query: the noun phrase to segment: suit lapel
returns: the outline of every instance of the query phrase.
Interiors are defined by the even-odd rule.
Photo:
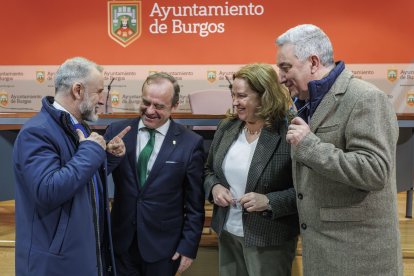
[[[245,193],[251,192],[255,190],[258,180],[262,174],[266,166],[276,150],[280,142],[281,136],[275,130],[264,128],[260,136],[253,156],[248,174]]]
[[[310,121],[310,128],[312,132],[316,132],[317,128],[321,125],[325,118],[333,111],[336,104],[335,96],[333,92],[329,91],[324,97],[321,102],[317,108]]]
[[[138,189],[140,188],[139,181],[138,183],[137,168],[137,163],[136,165],[137,159],[136,154],[137,144],[138,130],[139,118],[132,120],[131,127],[131,129],[123,139],[127,150],[126,154],[135,178]]]
[[[315,133],[317,129],[323,122],[325,118],[329,117],[332,112],[334,112],[338,104],[338,100],[341,94],[343,94],[346,92],[346,88],[352,77],[352,73],[344,68],[344,71],[340,74],[328,93],[326,94],[317,108],[310,122],[310,127],[311,131]]]
[[[217,163],[215,165],[215,171],[217,172],[219,179],[226,179],[223,172],[222,168],[225,157],[230,147],[233,143],[239,136],[241,129],[242,121],[238,120],[238,121],[226,130],[224,131],[220,144],[216,153],[215,160],[217,160]],[[227,187],[230,185],[226,182]]]

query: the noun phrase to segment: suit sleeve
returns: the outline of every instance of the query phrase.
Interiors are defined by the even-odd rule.
[[[284,190],[270,193],[266,195],[269,199],[269,203],[272,209],[271,218],[276,219],[286,216],[292,215],[297,213],[296,198],[296,194],[295,190],[292,186],[291,188]]]
[[[293,159],[304,164],[311,169],[336,183],[340,183],[351,186],[358,189],[369,191],[376,191],[381,190],[391,177],[395,164],[394,160],[395,158],[396,144],[398,137],[398,126],[395,113],[387,97],[384,93],[376,91],[361,91],[359,98],[352,110],[348,120],[343,122],[345,130],[345,135],[346,145],[344,149],[338,148],[333,144],[324,142],[315,133],[310,133],[301,141],[297,147],[293,147]]]
[[[270,168],[274,173],[278,173],[278,177],[269,177],[273,183],[272,184],[276,187],[284,187],[282,189],[265,194],[268,198],[272,211],[269,216],[273,220],[292,215],[297,214],[296,196],[296,192],[293,186],[292,171],[292,161],[290,157],[290,151],[291,147],[287,143],[285,139],[286,128],[284,128],[280,148],[285,149],[282,151],[286,154],[278,154],[272,155],[277,165]]]
[[[203,173],[204,155],[203,141],[201,137],[199,137],[192,151],[188,165],[184,184],[185,194],[185,217],[182,237],[177,248],[177,250],[180,254],[193,259],[196,257],[198,247],[201,237],[204,221],[204,206],[205,202],[204,198],[203,181]]]
[[[212,143],[210,146],[209,151],[206,162],[204,168],[204,174],[205,178],[204,182],[205,198],[211,203],[213,203],[213,200],[211,192],[214,185],[219,184],[221,183],[220,179],[217,177],[214,171],[214,156],[218,146],[221,140],[223,133],[222,127],[224,120],[222,120],[219,124],[215,133],[214,136]]]

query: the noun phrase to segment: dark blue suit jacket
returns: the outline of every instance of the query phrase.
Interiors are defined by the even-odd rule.
[[[153,167],[143,188],[138,181],[136,166],[137,155],[136,157],[137,137],[139,118],[113,123],[106,130],[105,139],[110,140],[128,125],[133,128],[125,135],[126,155],[122,158],[112,157],[108,159],[108,170],[112,172],[115,185],[114,203],[111,214],[113,221],[112,230],[115,253],[122,254],[129,248],[136,232],[140,253],[146,262],[155,262],[167,258],[171,258],[176,251],[185,256],[195,259],[204,221],[204,206],[203,173],[204,158],[203,141],[200,136],[171,120],[170,126]]]

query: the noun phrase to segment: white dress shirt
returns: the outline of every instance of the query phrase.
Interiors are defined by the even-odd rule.
[[[164,124],[155,130],[155,142],[154,147],[148,162],[147,171],[148,176],[154,164],[159,152],[164,140],[169,128],[170,124],[170,120],[167,120]],[[149,140],[150,135],[146,127],[140,119],[138,127],[137,141],[136,156],[136,163],[138,160],[139,154],[144,148]]]

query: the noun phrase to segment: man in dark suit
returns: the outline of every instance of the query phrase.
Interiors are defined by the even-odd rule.
[[[141,117],[110,124],[104,137],[109,140],[127,126],[132,126],[131,130],[124,138],[127,151],[125,158],[114,156],[108,160],[108,168],[112,173],[115,184],[115,192],[112,212],[113,226],[112,224],[115,257],[120,275],[174,275],[177,271],[181,272],[188,268],[195,257],[201,236],[204,219],[203,165],[204,159],[203,141],[201,137],[170,119],[171,112],[177,108],[179,97],[179,86],[175,78],[165,73],[155,73],[146,79],[142,88]]]

